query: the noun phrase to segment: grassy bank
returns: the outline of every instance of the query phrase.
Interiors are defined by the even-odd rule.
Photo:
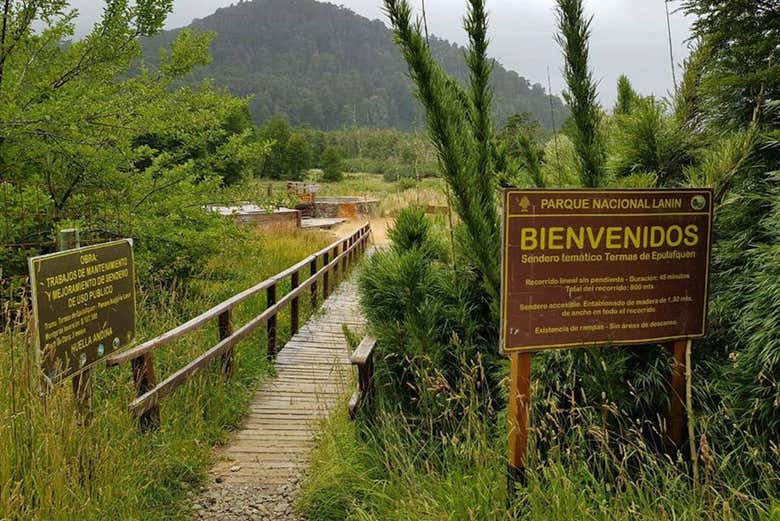
[[[667,393],[650,393],[648,381],[659,381],[661,390],[671,362],[661,346],[541,352],[534,354],[527,482],[509,502],[506,490],[508,361],[497,354],[498,339],[479,328],[479,320],[494,322],[477,300],[470,299],[472,272],[451,264],[442,223],[432,222],[420,208],[402,212],[388,233],[393,246],[368,257],[359,276],[360,300],[371,333],[378,339],[374,355],[375,405],[352,423],[343,414],[324,423],[321,442],[298,505],[309,521],[506,520],[780,520],[780,483],[777,472],[779,450],[775,431],[751,429],[740,423],[745,409],[715,395],[704,375],[708,364],[699,361],[692,387],[695,407],[691,420],[696,471],[691,468],[688,443],[680,453],[670,454],[665,446]],[[599,385],[615,376],[609,359],[636,354],[659,357],[657,368],[642,366],[610,388]],[[629,398],[620,392],[620,386],[630,387]],[[631,409],[640,400],[646,412]]]
[[[725,520],[780,520],[780,493],[776,476],[768,472],[758,481],[751,481],[738,470],[744,461],[735,462],[732,455],[709,455],[703,483],[694,490],[684,463],[656,457],[638,435],[626,441],[631,450],[620,455],[610,451],[607,442],[600,449],[581,442],[588,437],[613,435],[595,425],[577,426],[567,433],[546,420],[536,421],[534,447],[547,446],[544,452],[532,449],[527,487],[521,488],[512,503],[507,503],[506,480],[506,448],[502,417],[497,427],[486,424],[476,415],[465,415],[456,433],[443,434],[413,432],[406,420],[394,414],[380,414],[376,423],[350,422],[345,413],[325,422],[321,442],[298,506],[309,521],[444,521],[448,520],[499,521],[517,519],[533,521],[616,520]],[[575,415],[589,412],[571,411]]]
[[[211,462],[212,447],[224,440],[227,432],[239,425],[253,391],[269,373],[263,333],[256,334],[236,347],[236,371],[233,379],[225,384],[217,366],[194,379],[161,402],[162,426],[158,433],[140,434],[125,408],[134,391],[128,365],[110,370],[99,366],[95,372],[94,420],[86,427],[79,424],[68,384],[42,400],[35,386],[34,356],[30,337],[24,333],[30,317],[21,312],[0,338],[0,462],[0,519],[26,520],[111,519],[133,520],[182,519],[189,517],[186,493],[202,481]],[[224,241],[221,254],[211,260],[208,271],[187,286],[187,290],[143,288],[138,300],[139,340],[148,339],[205,310],[225,298],[284,269],[334,240],[324,233],[282,232],[264,237],[257,235]],[[217,329],[214,325],[163,348],[154,354],[158,377],[170,374],[217,341]],[[234,320],[239,325],[263,307],[262,299],[254,299],[239,308]],[[279,321],[281,342],[289,335],[289,318],[283,314]],[[289,288],[279,288],[282,295]]]

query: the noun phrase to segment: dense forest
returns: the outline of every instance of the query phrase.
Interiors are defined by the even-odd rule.
[[[261,122],[274,115],[284,115],[294,125],[307,124],[322,130],[359,126],[413,129],[423,126],[422,114],[409,89],[410,85],[403,62],[393,46],[392,34],[382,21],[370,21],[345,8],[312,0],[254,0],[219,9],[213,15],[193,22],[189,27],[198,31],[214,31],[216,36],[210,48],[213,60],[189,77],[188,82],[196,83],[205,78],[213,78],[216,85],[226,87],[236,96],[252,96],[250,105],[255,121]],[[502,122],[515,113],[529,113],[547,128],[561,124],[566,116],[566,108],[558,97],[552,97],[553,113],[544,88],[495,63],[491,80],[495,93],[494,114],[497,121]],[[460,80],[466,80],[468,73],[462,58],[465,49],[431,35],[431,48],[447,71]],[[164,32],[142,42],[148,59],[156,62],[160,47],[169,46],[181,30]]]

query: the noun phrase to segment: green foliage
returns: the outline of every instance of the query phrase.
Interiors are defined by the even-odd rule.
[[[257,123],[282,113],[294,126],[309,125],[324,131],[356,127],[375,128],[393,128],[407,131],[421,128],[423,121],[422,111],[409,91],[410,84],[403,61],[393,49],[392,36],[383,22],[365,19],[344,7],[312,0],[258,0],[250,2],[237,2],[193,23],[193,29],[216,31],[220,35],[211,48],[216,60],[197,72],[192,82],[211,77],[237,95],[255,94],[250,103]],[[494,118],[501,122],[514,113],[527,111],[546,128],[552,128],[550,99],[541,84],[533,83],[495,62],[491,82],[496,94],[493,109]],[[463,48],[432,35],[430,41],[433,53],[450,73],[461,81],[468,81],[468,70],[462,63]],[[143,42],[147,57],[155,59],[158,48],[167,46],[179,30],[173,30]],[[557,96],[552,99],[555,122],[563,121],[568,110]]]
[[[258,133],[259,138],[266,141],[272,142],[271,152],[263,163],[259,175],[264,178],[278,180],[291,180],[298,181],[302,180],[306,169],[311,167],[313,156],[312,148],[305,136],[292,130],[287,120],[281,116],[277,116],[268,120],[259,128]]]
[[[312,149],[305,136],[299,133],[294,133],[288,140],[285,148],[285,152],[289,179],[294,179],[299,180],[303,178],[304,172],[310,168],[312,164]]]
[[[471,76],[469,91],[448,75],[435,60],[420,26],[412,21],[411,8],[406,0],[384,0],[398,44],[407,63],[418,97],[425,108],[428,132],[436,150],[443,177],[451,189],[455,208],[464,224],[462,251],[476,269],[494,303],[498,303],[500,283],[499,257],[498,253],[499,229],[496,195],[497,177],[493,167],[494,145],[487,103],[491,96],[489,81],[481,77],[489,72],[489,68],[482,67],[486,48],[483,5],[477,0],[470,3],[465,25],[470,41],[467,59]]]
[[[322,179],[328,182],[336,182],[342,180],[344,167],[340,151],[334,147],[328,147],[323,153],[321,161],[321,165],[323,172]]]
[[[473,271],[452,267],[443,230],[433,225],[420,207],[412,207],[401,211],[389,233],[392,243],[391,249],[375,253],[368,259],[359,279],[360,298],[372,331],[378,339],[377,373],[389,408],[399,407],[424,423],[433,422],[445,429],[448,421],[459,414],[459,406],[452,400],[462,388],[462,365],[470,366],[495,359],[495,352],[481,353],[481,347],[495,340],[495,330],[490,324],[490,308],[481,295],[479,280]],[[490,389],[498,384],[492,376],[483,372],[480,376]]]
[[[546,186],[569,187],[581,187],[580,183],[581,179],[580,174],[580,162],[573,142],[567,135],[561,134],[548,141],[545,146],[544,153],[545,160],[541,167],[541,171],[542,177]],[[532,186],[530,179],[527,186]]]
[[[779,328],[773,322],[778,313],[776,296],[778,290],[776,282],[778,237],[777,232],[778,203],[780,199],[774,171],[780,166],[780,153],[771,131],[761,132],[758,126],[752,124],[748,129],[726,135],[707,150],[700,164],[687,170],[688,181],[695,186],[712,186],[720,203],[716,218],[711,287],[710,333],[707,339],[707,387],[701,398],[713,418],[708,427],[723,439],[738,425],[741,432],[749,432],[755,436],[748,449],[741,440],[729,440],[727,446],[732,450],[750,450],[764,455],[770,466],[748,469],[753,472],[777,473],[777,433],[780,426],[780,401],[777,395],[780,352]]]
[[[702,109],[708,118],[733,129],[743,127],[752,121],[769,122],[764,112],[767,101],[780,99],[780,65],[776,51],[780,46],[780,19],[777,15],[779,6],[776,0],[684,0],[683,8],[687,14],[696,16],[691,33],[706,47],[706,61],[701,63],[703,79],[697,90]]]
[[[454,268],[419,245],[437,243],[415,211],[400,214],[392,249],[374,255],[361,277],[361,298],[371,328],[379,339],[377,413],[355,424],[331,423],[300,506],[313,519],[705,519],[774,519],[780,512],[778,493],[780,410],[777,379],[780,372],[778,245],[780,146],[776,102],[768,101],[749,123],[729,133],[711,118],[712,92],[705,89],[714,76],[703,54],[692,57],[671,116],[666,102],[637,95],[625,81],[623,98],[611,119],[604,118],[596,103],[595,86],[586,64],[589,28],[578,0],[560,0],[558,12],[572,103],[571,133],[548,141],[536,175],[526,166],[514,179],[526,185],[644,187],[684,185],[713,187],[716,206],[708,336],[694,348],[694,444],[701,482],[693,483],[678,463],[662,457],[667,384],[671,361],[661,346],[616,347],[543,353],[534,356],[532,435],[527,486],[518,491],[517,512],[508,512],[504,487],[505,421],[490,414],[503,404],[490,380],[502,374],[481,346],[493,345],[495,328],[489,314],[491,295],[479,282],[481,263],[475,259],[468,205],[455,205],[464,223],[457,228]],[[469,176],[471,165],[510,165],[503,131],[486,162],[484,143],[474,136],[487,136],[479,110],[481,80],[464,87],[446,76],[431,58],[406,2],[385,0],[389,15],[422,102],[444,177],[456,195],[461,182],[478,201],[486,178]],[[466,19],[474,50],[481,47],[481,6],[473,6]],[[481,70],[479,59],[467,57],[474,75]],[[724,2],[697,2],[728,12]],[[517,158],[532,157],[519,141]],[[762,30],[741,19],[756,32],[746,39],[757,40]],[[468,309],[468,320],[455,310]]]
[[[42,399],[33,373],[36,362],[29,329],[28,301],[14,310],[3,308],[0,344],[0,410],[0,519],[39,521],[80,519],[90,521],[113,519],[162,521],[191,519],[191,495],[206,483],[215,445],[223,444],[228,438],[228,431],[239,427],[254,392],[272,372],[264,351],[256,347],[265,340],[262,334],[236,346],[234,376],[226,382],[217,363],[164,400],[161,430],[154,433],[141,434],[136,420],[127,411],[128,400],[136,394],[128,365],[118,368],[95,367],[93,379],[94,385],[93,420],[84,426],[75,407],[70,385],[63,385]],[[141,287],[138,294],[138,339],[153,338],[214,306],[221,301],[289,267],[333,241],[326,233],[294,232],[265,237],[241,235],[219,237],[220,254],[210,259],[209,268],[186,288],[179,286],[164,289]],[[200,331],[190,333],[167,348],[155,351],[155,366],[160,375],[169,375],[202,353],[217,337],[217,324],[213,322]],[[265,302],[258,299],[235,308],[233,319],[241,325],[265,309]],[[289,338],[287,311],[279,317],[279,341]],[[304,318],[310,311],[307,298],[300,303]]]
[[[419,178],[438,176],[438,167],[435,156],[435,152],[427,137],[420,133],[413,133],[390,129],[357,128],[325,132],[308,129],[302,129],[315,151],[315,164],[319,164],[322,154],[327,147],[337,147],[345,159],[344,171],[383,174],[388,182],[396,181],[406,177]]]
[[[52,251],[52,240],[61,222],[77,223],[86,241],[124,237],[135,238],[141,284],[172,284],[175,277],[188,277],[201,270],[217,246],[213,239],[224,231],[224,223],[200,209],[223,184],[234,183],[247,176],[252,166],[266,153],[265,145],[253,138],[245,101],[228,96],[207,84],[195,89],[174,87],[194,66],[208,62],[207,48],[214,35],[183,31],[161,59],[160,68],[154,72],[142,67],[134,74],[129,67],[141,56],[137,38],[159,30],[172,2],[165,0],[130,3],[119,0],[107,2],[103,18],[84,39],[60,45],[73,34],[73,16],[66,3],[52,1],[17,4],[9,12],[5,43],[0,48],[0,178],[9,184],[11,201],[34,197],[34,204],[2,215],[0,228],[12,231],[5,275],[22,278],[27,271],[20,261],[24,256]],[[25,213],[35,209],[34,223]]]
[[[684,63],[684,73],[674,99],[674,115],[679,126],[695,131],[703,130],[704,117],[701,96],[702,75],[708,59],[708,46],[698,43]]]
[[[544,134],[540,126],[529,118],[528,114],[518,114],[511,117],[498,136],[498,140],[504,151],[510,158],[521,166],[523,173],[529,176],[531,185],[538,187],[545,187],[545,181],[542,171],[542,167],[544,159],[544,149],[542,145]]]
[[[446,247],[435,232],[433,224],[426,215],[422,207],[413,206],[402,210],[395,219],[392,227],[388,232],[388,236],[392,242],[393,247],[398,255],[414,251],[421,251],[424,257],[434,260],[447,261]]]
[[[676,119],[666,114],[666,104],[651,97],[634,100],[631,112],[616,115],[610,135],[610,153],[607,165],[608,170],[616,177],[624,177],[638,173],[652,172],[656,174],[659,185],[666,186],[678,184],[682,181],[684,169],[694,163],[698,145],[695,135],[679,125]]]
[[[592,19],[586,19],[582,0],[557,0],[557,13],[559,32],[556,38],[563,51],[564,59],[564,74],[568,90],[564,93],[564,97],[571,111],[575,129],[572,138],[581,162],[581,186],[593,188],[601,186],[604,181],[604,168],[606,153],[601,128],[602,113],[597,98],[597,88],[588,64],[590,28]]]
[[[459,394],[454,398],[461,413],[444,436],[434,425],[421,434],[409,428],[410,418],[382,411],[370,420],[349,421],[343,409],[327,421],[297,505],[306,518],[315,521],[403,521],[423,519],[560,521],[689,519],[774,520],[780,510],[777,482],[771,473],[763,474],[755,485],[763,492],[755,495],[747,484],[731,474],[735,465],[759,458],[749,453],[735,459],[708,456],[706,493],[695,493],[686,474],[680,470],[680,463],[658,458],[645,444],[643,433],[628,421],[626,430],[619,434],[624,438],[626,450],[614,451],[605,443],[614,434],[598,427],[599,415],[612,414],[610,405],[564,411],[534,411],[533,447],[548,447],[542,456],[532,449],[527,467],[527,485],[518,489],[516,497],[507,499],[506,474],[506,433],[500,427],[498,436],[481,415],[479,403],[490,399],[478,387],[479,379],[465,369]],[[567,414],[583,418],[582,422],[568,428]],[[597,436],[595,443],[585,443],[595,432]]]
[[[618,77],[617,86],[617,100],[612,113],[616,115],[619,114],[626,115],[631,113],[633,108],[639,97],[633,88],[628,77],[624,75]]]

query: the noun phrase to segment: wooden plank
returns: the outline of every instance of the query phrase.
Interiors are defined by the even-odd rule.
[[[225,483],[272,490],[300,477],[309,464],[320,426],[334,408],[340,406],[352,382],[348,345],[341,329],[341,320],[345,318],[347,322],[363,324],[358,311],[343,313],[344,301],[356,307],[354,283],[347,282],[336,288],[323,307],[324,314],[304,324],[278,353],[276,363],[276,375],[259,388],[249,408],[249,413],[242,427],[222,453],[226,460],[219,463],[213,473],[219,475]]]

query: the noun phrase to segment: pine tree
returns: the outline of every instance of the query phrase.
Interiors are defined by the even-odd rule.
[[[699,91],[708,117],[732,128],[744,128],[749,122],[775,123],[765,110],[768,102],[780,98],[780,66],[778,52],[780,45],[780,3],[776,0],[685,0],[683,7],[686,13],[696,17],[692,30],[693,36],[702,41],[708,48],[708,58],[705,63],[703,73],[706,78]]]
[[[590,28],[592,18],[586,20],[582,0],[557,0],[557,13],[559,32],[556,39],[563,51],[565,61],[564,72],[568,90],[564,94],[572,114],[576,128],[574,143],[581,162],[581,184],[586,187],[597,187],[603,184],[606,153],[600,127],[602,116],[602,112],[597,100],[597,88],[588,64]]]
[[[497,312],[500,290],[500,229],[496,196],[498,185],[493,160],[497,155],[493,136],[490,112],[492,95],[489,81],[491,68],[487,53],[487,18],[483,0],[469,0],[469,9],[464,25],[469,37],[469,46],[466,59],[470,72],[468,89],[446,73],[433,57],[419,20],[413,21],[408,0],[384,0],[396,40],[408,65],[417,95],[425,110],[426,125],[442,168],[442,175],[452,191],[454,205],[465,227],[462,250],[471,260],[480,273]]]
[[[634,90],[628,77],[624,75],[618,77],[617,86],[617,99],[616,104],[613,110],[613,114],[630,114],[638,97],[637,93]]]
[[[323,153],[322,160],[321,159],[322,165],[323,173],[322,180],[329,182],[335,182],[343,179],[343,163],[340,151],[334,147],[327,147]]]

